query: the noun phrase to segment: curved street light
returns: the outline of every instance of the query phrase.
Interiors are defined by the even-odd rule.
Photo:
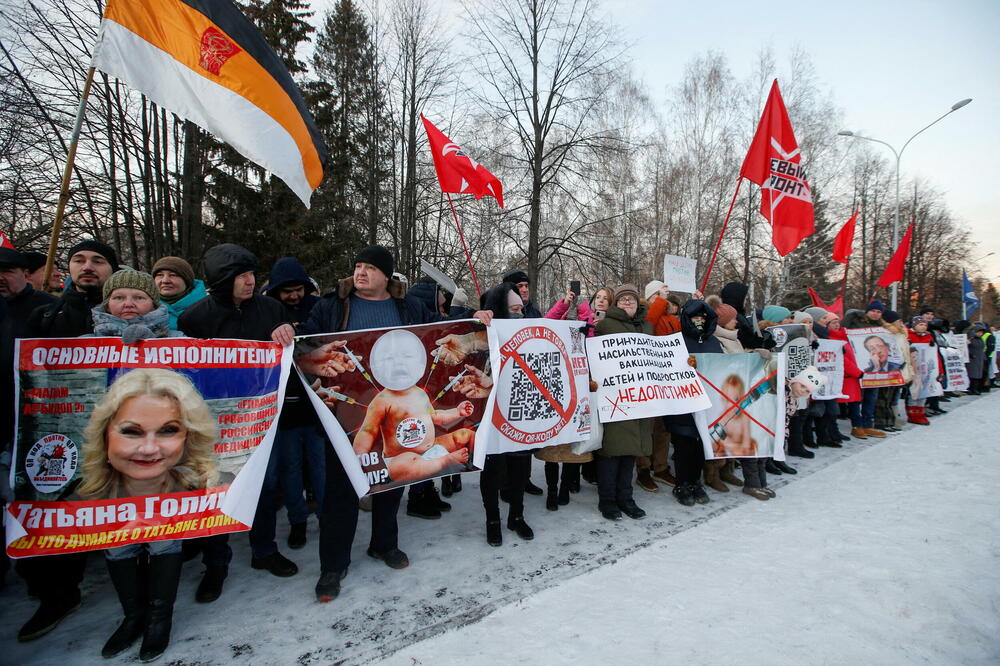
[[[966,98],[953,104],[948,111],[918,131],[909,138],[898,151],[890,144],[882,140],[861,135],[849,130],[840,130],[837,135],[879,143],[888,147],[896,157],[895,178],[895,184],[896,196],[893,229],[893,252],[897,246],[899,241],[900,178],[900,163],[902,154],[913,139],[950,114],[969,104],[973,98]],[[896,310],[897,302],[898,283],[892,285],[891,298],[891,309]]]

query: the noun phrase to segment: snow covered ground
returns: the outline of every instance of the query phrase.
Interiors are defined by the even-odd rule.
[[[654,495],[636,489],[637,501],[650,515],[643,521],[607,522],[596,511],[596,488],[587,487],[556,513],[545,511],[543,498],[527,497],[526,519],[536,531],[535,541],[525,543],[506,530],[501,549],[485,545],[483,513],[474,477],[466,475],[465,491],[452,498],[455,509],[438,522],[401,517],[400,546],[410,555],[411,567],[398,573],[365,556],[369,519],[363,514],[351,569],[339,599],[324,605],[312,601],[318,572],[315,524],[305,550],[283,551],[300,565],[299,575],[283,580],[251,569],[245,536],[231,538],[236,554],[223,598],[208,606],[192,600],[202,567],[195,561],[186,566],[165,664],[352,664],[383,660],[387,664],[739,663],[1000,664],[1000,482],[1000,393],[949,403],[954,412],[880,442],[852,440],[843,450],[822,449],[812,461],[791,460],[801,473],[772,479],[779,498],[763,503],[736,492],[710,493],[712,503],[685,509],[664,490]],[[99,556],[93,556],[85,582],[83,606],[46,638],[18,645],[12,636],[35,607],[13,573],[0,596],[4,619],[0,663],[89,664],[100,662],[99,649],[117,622],[119,610]],[[136,663],[135,650],[106,663]],[[534,482],[543,484],[541,465],[536,462]]]

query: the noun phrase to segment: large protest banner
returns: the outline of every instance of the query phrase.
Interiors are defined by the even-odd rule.
[[[910,389],[911,397],[915,399],[924,399],[930,397],[938,397],[943,395],[943,389],[937,378],[939,374],[938,346],[927,343],[911,343],[910,347],[911,361],[914,370],[914,374]]]
[[[247,530],[252,522],[279,417],[290,364],[289,356],[276,343],[235,340],[153,339],[126,346],[119,338],[84,338],[76,339],[21,339],[16,346],[17,423],[11,477],[14,500],[6,508],[6,550],[12,558],[86,551],[159,540],[191,538]]]
[[[839,340],[823,339],[818,339],[814,355],[814,364],[818,371],[826,377],[827,382],[812,395],[812,400],[829,400],[843,398],[844,360],[844,348],[845,342]]]
[[[846,329],[849,341],[855,354],[857,365],[862,371],[861,388],[868,388],[903,385],[905,383],[901,370],[906,361],[894,335],[883,327],[867,327],[869,328]]]
[[[710,404],[706,391],[688,360],[689,356],[681,333],[657,337],[640,333],[621,333],[590,338],[586,344],[591,376],[597,384],[598,415],[602,423],[606,423],[658,416],[694,412],[708,408]]]
[[[485,405],[493,383],[487,365],[489,357],[485,327],[476,320],[460,320],[404,327],[372,329],[297,337],[294,346],[295,365],[309,390],[308,395],[359,497],[442,476],[481,469],[485,455],[478,450],[476,432],[485,414]]]
[[[695,354],[698,375],[707,388],[712,405],[706,410],[695,414],[695,422],[699,430],[707,459],[752,457],[772,457],[777,460],[784,460],[785,418],[785,364],[780,354],[772,354],[769,360],[756,353],[739,354]]]
[[[967,391],[970,387],[970,383],[965,362],[962,361],[961,355],[959,349],[942,347],[940,351],[942,355],[945,367],[945,371],[947,378],[948,391]]]
[[[805,324],[786,324],[765,328],[765,335],[775,342],[770,351],[777,353],[783,353],[786,365],[784,374],[788,377],[794,377],[812,363],[813,352]]]
[[[588,438],[591,431],[591,411],[587,360],[584,344],[583,322],[575,321],[539,319],[502,320],[494,319],[488,330],[495,389],[487,405],[488,417],[481,432],[486,440],[486,453],[524,451],[549,446],[579,442]]]

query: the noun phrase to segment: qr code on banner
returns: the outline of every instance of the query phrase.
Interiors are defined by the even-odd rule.
[[[811,364],[811,347],[805,343],[800,345],[791,345],[786,348],[787,358],[787,376],[790,378],[795,376]]]
[[[512,375],[508,419],[512,422],[551,418],[556,416],[557,412],[535,384],[519,365],[515,365]],[[525,353],[521,356],[531,371],[558,404],[562,404],[564,397],[564,386],[561,370],[561,356],[559,352],[544,352],[542,353]]]

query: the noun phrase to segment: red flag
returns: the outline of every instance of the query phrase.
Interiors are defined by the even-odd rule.
[[[0,247],[6,248],[15,249],[13,244],[2,230],[0,230]]]
[[[740,175],[761,186],[761,214],[772,223],[772,241],[780,256],[784,256],[796,249],[802,240],[814,232],[814,214],[811,194],[801,162],[801,157],[788,115],[775,79],[753,140],[740,171]]]
[[[812,287],[807,287],[813,306],[819,307],[836,314],[839,318],[843,318],[843,295],[839,296],[833,303],[827,304],[821,299]]]
[[[854,214],[838,233],[835,239],[833,247],[833,261],[846,264],[853,251],[853,242],[858,211],[856,210]]]
[[[880,287],[887,287],[903,279],[905,264],[907,260],[910,248],[913,226],[914,226],[912,221],[906,231],[903,238],[884,271],[877,284]]]
[[[477,200],[486,195],[496,197],[499,206],[503,208],[502,187],[500,181],[485,168],[474,160],[421,114],[421,117],[427,134],[435,166],[442,192],[449,193],[469,193],[474,195]]]

